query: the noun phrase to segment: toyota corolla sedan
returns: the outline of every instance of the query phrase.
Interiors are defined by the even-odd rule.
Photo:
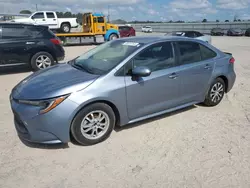
[[[236,77],[234,69],[234,59],[232,54],[223,52],[203,41],[189,38],[161,36],[163,37],[135,37],[118,39],[105,43],[66,63],[56,65],[34,73],[26,78],[14,87],[10,95],[10,102],[14,117],[15,127],[20,138],[32,142],[52,144],[69,142],[71,138],[83,145],[92,145],[103,141],[109,137],[115,126],[122,126],[166,113],[199,103],[203,103],[208,106],[216,106],[222,101],[224,94],[230,91],[234,84]]]

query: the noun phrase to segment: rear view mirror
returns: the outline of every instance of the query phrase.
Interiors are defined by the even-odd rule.
[[[150,75],[151,74],[151,70],[149,68],[142,66],[138,67],[137,67],[132,70],[132,76],[142,77],[146,77]]]

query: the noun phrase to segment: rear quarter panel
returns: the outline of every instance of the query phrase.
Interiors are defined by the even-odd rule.
[[[58,22],[59,26],[60,27],[62,23],[69,22],[72,28],[73,27],[77,27],[78,25],[77,21],[75,20],[78,18],[58,18]]]

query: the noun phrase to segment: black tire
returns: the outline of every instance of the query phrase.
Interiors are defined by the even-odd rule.
[[[118,35],[113,33],[113,34],[110,35],[108,40],[110,40],[108,41],[114,40],[118,38],[119,38]]]
[[[64,23],[60,26],[62,27],[60,28],[63,33],[70,33],[71,29],[71,27],[69,23]]]
[[[207,94],[205,98],[204,104],[207,106],[215,106],[219,104],[223,98],[225,93],[225,89],[226,89],[224,80],[220,78],[216,78],[212,83]],[[215,97],[215,100],[213,100],[213,90],[215,89],[216,85],[216,83],[219,89],[222,85],[222,89],[221,92],[219,92],[221,96]]]
[[[80,144],[85,146],[92,145],[102,142],[108,138],[112,132],[115,126],[116,118],[114,112],[110,106],[104,103],[96,103],[89,105],[84,108],[77,114],[72,123],[71,128],[71,133],[76,142],[77,142]],[[98,138],[93,138],[92,136],[92,139],[87,138],[81,131],[81,124],[84,118],[90,113],[96,111],[103,112],[107,115],[109,119],[109,123],[104,133]],[[91,131],[91,133],[90,134],[95,131],[92,129],[91,129],[87,132]],[[95,126],[96,125],[92,125],[91,127]]]
[[[37,53],[32,56],[30,64],[31,64],[31,69],[32,67],[33,71],[37,71],[42,69],[47,68],[54,65],[55,63],[55,61],[53,57],[50,53],[46,52],[39,52]],[[39,65],[38,61],[41,57],[45,57],[49,58],[50,62],[50,66],[49,64],[45,64],[46,66],[47,67],[41,66],[43,67],[39,67]]]

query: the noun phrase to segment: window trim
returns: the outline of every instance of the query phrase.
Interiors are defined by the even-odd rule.
[[[179,57],[176,54],[176,50],[174,44],[175,41],[161,41],[159,42],[155,42],[157,43],[150,44],[141,49],[140,51],[135,54],[128,60],[124,63],[124,65],[115,72],[114,76],[118,77],[125,76],[123,77],[128,77],[130,76],[131,78],[131,75],[128,75],[125,71],[125,67],[130,63],[132,63],[132,68],[134,63],[130,61],[133,61],[136,56],[146,50],[155,45],[158,45],[162,43],[168,43],[166,42],[170,43],[172,47],[172,51],[174,60],[174,66],[172,67],[171,68],[179,66],[177,58]],[[160,69],[162,70],[152,71],[155,72],[164,70],[166,69]]]

